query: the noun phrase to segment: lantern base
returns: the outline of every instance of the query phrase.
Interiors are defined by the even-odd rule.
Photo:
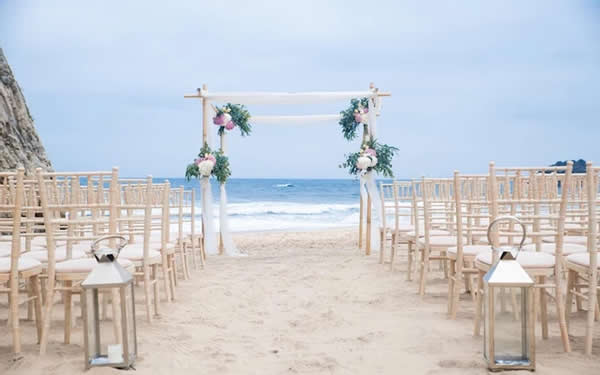
[[[110,361],[107,355],[101,355],[89,360],[87,367],[88,369],[92,367],[112,367],[118,369],[125,370],[134,369],[133,364],[129,364],[122,362],[116,362]]]

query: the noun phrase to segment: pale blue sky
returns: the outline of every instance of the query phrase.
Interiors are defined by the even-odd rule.
[[[0,42],[26,97],[43,141],[56,170],[93,170],[121,166],[122,175],[147,175],[180,177],[201,146],[201,104],[183,97],[205,82],[214,91],[247,91],[362,90],[372,81],[394,96],[386,98],[378,126],[380,140],[401,148],[393,166],[397,177],[448,176],[455,168],[465,172],[484,172],[490,159],[501,165],[547,165],[559,159],[584,158],[600,162],[600,1],[499,1],[305,1],[32,1],[0,0]],[[345,142],[336,123],[328,125],[284,126],[257,126],[250,137],[230,136],[229,147],[234,177],[272,177],[329,178],[348,177],[338,166],[346,152],[356,151],[358,144]],[[291,107],[249,107],[253,114],[338,113],[347,103],[331,105]]]

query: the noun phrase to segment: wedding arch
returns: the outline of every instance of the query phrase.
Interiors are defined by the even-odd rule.
[[[208,151],[213,146],[212,133],[210,124],[212,115],[221,110],[214,105],[228,103],[239,105],[268,104],[317,104],[347,100],[368,100],[368,111],[364,110],[364,115],[369,117],[365,121],[362,138],[364,144],[369,140],[373,141],[376,136],[376,120],[381,110],[381,98],[392,95],[388,92],[382,92],[371,83],[368,90],[362,91],[293,92],[209,92],[206,84],[197,90],[197,94],[184,95],[184,98],[200,99],[202,106],[202,146],[208,146]],[[226,184],[224,178],[220,183],[220,206],[219,213],[220,233],[218,242],[213,220],[212,199],[209,177],[200,177],[202,203],[204,240],[207,253],[235,255],[240,254],[231,238],[228,222]],[[366,255],[370,255],[372,248],[377,248],[376,242],[379,241],[379,236],[373,234],[378,232],[382,213],[373,169],[369,168],[360,178],[360,211],[358,248],[362,249],[364,242]],[[268,124],[332,122],[341,120],[343,114],[315,114],[311,115],[252,115],[250,119],[253,125]],[[226,132],[222,130],[219,133],[219,148],[222,155],[227,155],[226,140]],[[373,226],[373,205],[379,225]]]

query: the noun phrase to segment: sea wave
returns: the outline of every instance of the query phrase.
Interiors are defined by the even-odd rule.
[[[356,212],[359,208],[359,204],[343,204],[339,203],[335,204],[327,203],[309,203],[287,202],[251,202],[247,203],[230,203],[228,206],[228,213],[230,216],[283,215],[312,215],[335,214],[349,213]]]

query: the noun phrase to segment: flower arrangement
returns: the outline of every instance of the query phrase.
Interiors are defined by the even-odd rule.
[[[227,156],[220,152],[213,152],[206,143],[204,145],[198,154],[198,158],[194,159],[194,163],[187,165],[185,176],[188,181],[193,177],[197,178],[215,176],[220,183],[225,183],[227,179],[231,174],[230,165]]]
[[[249,124],[250,114],[243,105],[239,105],[229,103],[222,107],[215,107],[216,115],[213,119],[213,123],[219,127],[218,134],[222,135],[225,130],[232,130],[237,126],[240,130],[242,136],[250,135],[251,129],[251,125]]]
[[[348,154],[347,153],[345,162],[338,167],[343,168],[348,168],[349,174],[354,175],[365,174],[373,170],[389,178],[393,178],[392,163],[393,156],[398,150],[396,147],[380,144],[376,140],[372,139],[371,140],[364,142],[359,152]]]
[[[360,99],[352,99],[349,108],[340,112],[341,116],[339,123],[342,128],[343,135],[347,140],[351,140],[355,138],[357,134],[357,129],[360,124],[362,124],[366,127],[368,123],[368,98],[364,97]]]

